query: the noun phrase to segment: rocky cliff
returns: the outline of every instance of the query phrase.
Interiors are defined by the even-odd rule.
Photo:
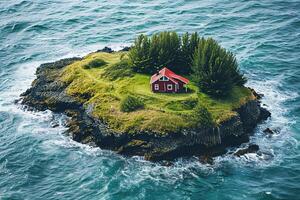
[[[64,67],[82,58],[70,58],[51,63],[42,64],[36,71],[37,78],[32,82],[32,87],[22,94],[22,104],[26,105],[30,108],[40,110],[44,110],[48,109],[57,112],[64,113],[70,117],[68,134],[70,134],[74,140],[83,143],[95,145],[106,149],[110,149],[124,155],[137,155],[144,156],[146,159],[154,161],[165,160],[172,160],[178,157],[187,156],[199,156],[203,155],[208,156],[214,156],[222,154],[226,151],[226,147],[235,146],[248,141],[251,133],[257,124],[263,120],[267,119],[270,115],[268,111],[260,106],[259,98],[247,102],[237,109],[237,115],[221,123],[218,127],[206,129],[195,129],[185,130],[180,133],[162,136],[149,132],[142,132],[138,134],[121,134],[112,132],[106,125],[91,115],[93,105],[84,106],[74,98],[67,95],[65,90],[67,85],[61,81],[60,82],[58,77]]]

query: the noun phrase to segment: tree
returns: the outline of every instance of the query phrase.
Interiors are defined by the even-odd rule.
[[[147,36],[146,36],[142,34],[135,40],[134,44],[129,53],[129,59],[131,63],[130,63],[134,71],[142,73],[151,73],[151,60],[149,56],[150,46],[150,42]]]
[[[178,58],[180,55],[180,38],[177,34],[176,32],[162,32],[157,35],[158,39],[158,46],[159,50],[158,55],[158,66],[155,67],[159,68],[159,69],[166,66],[172,70],[177,71],[178,71],[179,65]],[[152,38],[151,42],[154,39]]]
[[[196,49],[198,45],[200,39],[196,31],[195,33],[194,33],[190,35],[188,34],[190,33],[186,33],[182,36],[181,53],[181,68],[180,72],[184,74],[189,74],[192,72],[191,68],[193,61],[193,56]]]
[[[205,39],[201,38],[199,42],[193,58],[193,63],[192,68],[193,72],[192,75],[195,82],[196,82],[200,89],[209,94],[217,96],[222,96],[227,94],[231,89],[235,85],[243,85],[246,81],[243,75],[239,72],[238,67],[237,61],[232,53],[227,51],[219,45],[216,41],[211,38]]]
[[[246,82],[245,77],[240,73],[235,56],[230,52],[220,46],[216,41],[211,38],[200,38],[197,32],[191,34],[187,33],[180,36],[175,32],[161,32],[154,35],[150,38],[144,35],[138,36],[129,52],[129,62],[133,71],[140,73],[153,74],[163,67],[167,67],[176,73],[191,75],[200,88],[200,89],[209,94],[219,96],[226,95],[234,85],[243,86]]]
[[[184,60],[185,56],[183,56],[182,47],[182,41],[180,36],[175,32],[162,32],[153,35],[150,39],[146,35],[141,35],[135,40],[134,44],[129,52],[129,57],[133,70],[137,72],[151,74],[156,72],[161,68],[166,66],[172,70],[178,73],[183,73],[188,74],[191,70],[191,64],[190,59],[194,52],[191,52],[190,45],[190,39],[188,34],[188,48],[186,54],[189,54],[187,61]]]

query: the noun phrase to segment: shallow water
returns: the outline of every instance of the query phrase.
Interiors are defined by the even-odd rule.
[[[254,1],[221,0],[211,1],[131,1],[127,0],[103,1],[40,0],[32,1],[13,0],[9,1],[0,0],[0,181],[0,199],[225,199],[300,199],[300,150],[299,146],[300,114],[300,2],[296,0],[280,1],[276,0]],[[216,158],[213,166],[199,164],[196,159],[178,160],[174,166],[166,167],[147,162],[138,157],[125,158],[112,152],[76,143],[62,134],[64,130],[64,116],[55,115],[49,111],[43,112],[27,112],[22,110],[19,105],[14,104],[14,100],[29,87],[34,77],[35,70],[40,63],[80,55],[102,48],[107,45],[117,50],[131,43],[137,33],[151,34],[163,30],[174,30],[180,33],[198,31],[201,35],[214,37],[224,46],[236,54],[242,70],[249,79],[248,85],[265,94],[263,102],[272,113],[272,118],[257,128],[251,140],[260,145],[262,154],[251,154],[238,158],[227,155]],[[261,132],[267,127],[280,130],[272,137],[267,137]],[[54,119],[61,124],[56,128],[51,128],[51,123]]]

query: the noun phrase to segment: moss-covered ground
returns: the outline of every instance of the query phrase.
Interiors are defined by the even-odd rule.
[[[129,133],[136,133],[140,131],[150,131],[162,134],[178,132],[184,129],[190,128],[194,123],[192,119],[193,109],[198,102],[205,106],[212,115],[214,122],[218,124],[236,114],[237,113],[233,110],[254,97],[249,89],[244,87],[235,87],[226,98],[219,99],[213,98],[203,93],[192,83],[188,85],[190,93],[174,94],[152,93],[149,86],[150,77],[149,75],[130,73],[124,69],[125,73],[117,78],[113,78],[109,75],[115,70],[115,64],[126,57],[126,52],[122,52],[108,53],[100,52],[87,55],[83,60],[74,63],[66,67],[62,73],[61,80],[68,84],[67,93],[75,97],[86,106],[91,106],[93,115],[104,122],[113,130],[120,133],[126,132]],[[145,108],[128,113],[120,111],[120,103],[123,98],[130,94],[139,98],[145,103]],[[101,59],[108,63],[100,67],[88,68],[84,67],[90,62],[96,59]]]

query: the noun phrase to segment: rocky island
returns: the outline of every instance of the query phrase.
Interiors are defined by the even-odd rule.
[[[32,87],[22,94],[22,104],[38,110],[49,110],[65,114],[70,117],[68,124],[68,132],[74,140],[82,143],[94,145],[104,149],[109,149],[128,156],[137,155],[151,161],[172,160],[179,157],[198,156],[212,157],[226,153],[226,147],[236,146],[249,141],[249,137],[258,123],[268,118],[271,114],[259,104],[261,96],[252,89],[243,86],[247,79],[239,72],[234,56],[216,43],[213,39],[200,38],[197,33],[180,36],[173,32],[162,32],[149,38],[143,35],[138,37],[132,47],[115,52],[108,48],[89,54],[82,58],[78,57],[60,60],[56,62],[43,64],[36,70],[36,80],[32,82]],[[167,66],[177,73],[183,74],[191,79],[186,93],[152,93],[149,82],[152,74],[157,72],[162,66]]]

